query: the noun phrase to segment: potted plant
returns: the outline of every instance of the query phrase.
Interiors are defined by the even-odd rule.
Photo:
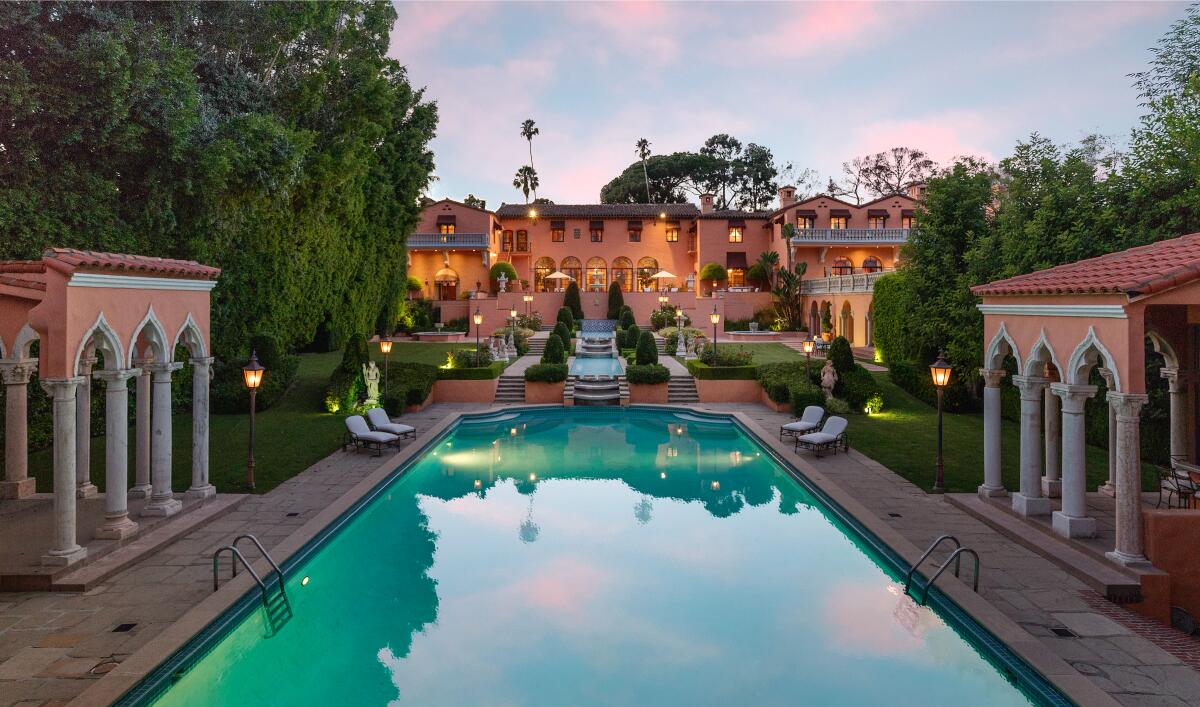
[[[532,404],[551,404],[563,402],[563,393],[568,372],[567,365],[563,363],[541,363],[533,365],[526,369],[524,376],[525,380],[525,402]]]
[[[726,281],[728,276],[725,267],[717,263],[713,262],[709,262],[702,267],[699,272],[699,279],[702,281],[710,281],[710,293],[716,289],[717,283]]]
[[[828,301],[823,304],[821,315],[821,334],[822,338],[825,342],[829,342],[832,338],[833,327],[832,318],[831,305]]]

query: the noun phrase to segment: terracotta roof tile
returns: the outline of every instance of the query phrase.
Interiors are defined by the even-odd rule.
[[[1168,289],[1200,278],[1200,233],[1195,233],[1122,251],[1058,266],[1039,271],[973,287],[972,292],[977,295],[1082,294],[1110,294],[1123,293],[1129,296],[1143,295]]]
[[[123,254],[87,251],[59,248],[45,250],[43,257],[80,270],[103,270],[116,271],[130,274],[155,275],[197,279],[215,279],[221,271],[217,268],[192,261]]]
[[[771,215],[771,211],[759,211],[755,212],[732,209],[726,209],[722,210],[715,210],[711,212],[700,214],[697,218],[704,219],[768,219]]]
[[[630,218],[653,219],[663,212],[669,219],[694,218],[699,214],[699,210],[691,203],[683,204],[567,204],[502,204],[495,213],[498,218],[518,218],[527,216],[530,209],[536,209],[539,218],[585,218],[590,219],[617,218],[626,219]]]

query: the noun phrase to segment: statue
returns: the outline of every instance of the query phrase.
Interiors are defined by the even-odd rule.
[[[505,273],[501,272],[497,278],[498,288],[498,293],[504,293],[506,290],[506,283],[509,281]]]
[[[695,336],[687,337],[686,360],[694,360],[697,356],[697,340]]]
[[[821,387],[823,388],[827,401],[833,398],[833,390],[838,380],[838,375],[833,365],[831,360],[827,360],[821,371]]]
[[[369,407],[379,406],[379,393],[381,372],[373,360],[363,365],[363,374],[366,387],[366,396],[365,405]]]

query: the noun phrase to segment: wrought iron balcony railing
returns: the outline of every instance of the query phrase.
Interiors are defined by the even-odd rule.
[[[855,228],[853,229],[802,229],[797,231],[790,241],[795,245],[852,244],[901,244],[907,241],[910,228],[892,228],[872,229]]]
[[[415,233],[410,235],[407,241],[407,247],[412,250],[472,249],[486,249],[489,244],[488,233],[456,233],[452,234],[430,233]]]

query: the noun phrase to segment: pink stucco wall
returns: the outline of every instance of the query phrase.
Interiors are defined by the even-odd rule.
[[[494,401],[498,379],[487,379],[483,380],[439,380],[435,382],[430,397],[436,402],[485,402],[489,403]]]

